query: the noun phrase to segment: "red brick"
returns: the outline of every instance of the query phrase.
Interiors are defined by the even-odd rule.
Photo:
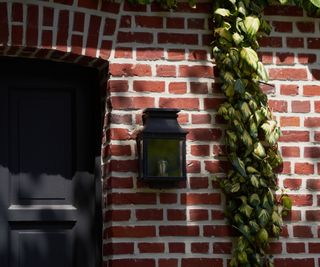
[[[229,164],[225,161],[214,161],[210,160],[212,161],[205,161],[205,170],[211,173],[224,173],[228,170],[229,166]]]
[[[288,5],[284,6],[280,6],[270,5],[271,6],[267,6],[264,10],[264,14],[266,15],[281,16],[291,16],[302,17],[303,15],[303,11],[301,8],[294,6]]]
[[[156,194],[152,193],[112,193],[108,195],[109,201],[110,199],[110,204],[118,205],[135,204],[151,205],[156,204]],[[141,212],[140,215],[142,216]]]
[[[290,197],[294,206],[312,206],[313,202],[313,197],[310,193],[309,195],[290,195]]]
[[[4,3],[0,3],[0,22],[1,26],[0,37],[0,43],[7,43],[9,34],[8,23],[7,5],[7,4],[5,1]]]
[[[285,258],[279,258],[274,260],[275,267],[311,267],[315,267],[314,263],[314,259],[310,258],[299,259]]]
[[[177,202],[177,194],[175,193],[160,193],[160,203],[163,204],[176,204]]]
[[[209,184],[208,179],[207,177],[190,177],[190,188],[193,189],[199,189],[208,188]]]
[[[131,76],[151,76],[152,74],[150,65],[142,64],[134,64],[136,65],[130,64],[111,64],[109,69],[111,74],[111,75],[116,76],[126,76],[124,77]]]
[[[22,26],[12,25],[12,31],[11,29],[12,38],[11,36],[12,42],[15,45],[22,45],[23,31],[23,30]]]
[[[314,103],[315,107],[313,108],[315,108],[315,112],[319,113],[320,111],[320,101],[315,101]]]
[[[169,85],[169,92],[173,94],[185,94],[187,91],[187,84],[184,82],[171,82]]]
[[[208,55],[208,51],[204,50],[191,50],[189,53],[188,59],[192,61],[203,60],[207,60]]]
[[[280,87],[280,93],[283,95],[289,95],[293,96],[298,95],[298,85],[288,85],[282,84]]]
[[[292,112],[297,113],[306,113],[310,112],[310,101],[292,101]]]
[[[223,263],[222,259],[203,258],[183,258],[181,267],[196,267],[194,266],[201,267],[209,267],[207,266],[222,267],[223,265]]]
[[[191,252],[194,253],[198,253],[207,254],[209,250],[209,243],[191,243]]]
[[[295,163],[295,173],[298,174],[313,174],[314,172],[314,165],[311,163]]]
[[[196,94],[208,94],[208,85],[207,83],[199,82],[190,82],[190,87],[191,93]]]
[[[304,157],[307,158],[320,158],[320,147],[305,147],[304,150]]]
[[[320,86],[318,85],[305,85],[303,88],[303,92],[304,96],[320,96]]]
[[[302,180],[300,179],[292,179],[288,178],[283,181],[283,183],[285,188],[289,188],[291,190],[299,190],[301,186],[302,182]]]
[[[307,70],[303,68],[297,69],[282,68],[280,69],[270,69],[269,72],[269,76],[271,80],[292,80],[294,81],[307,80]]]
[[[294,243],[287,243],[286,245],[288,254],[289,253],[304,253],[305,251],[305,244],[300,242],[296,242]]]
[[[156,230],[155,226],[114,226],[107,229],[109,239],[110,238],[114,237],[121,238],[142,238],[155,237],[156,235]]]
[[[302,54],[298,54],[298,62],[301,64],[311,64],[316,62],[317,58],[316,54],[310,54],[300,53]]]
[[[287,112],[287,102],[283,100],[268,100],[270,109],[274,112]]]
[[[267,253],[270,254],[274,255],[275,254],[281,254],[282,252],[282,244],[278,242],[272,242],[269,244],[269,248],[267,249]]]
[[[83,37],[79,35],[72,35],[71,43],[72,49],[71,47],[72,52],[76,54],[80,54],[82,53],[83,43]]]
[[[130,114],[111,114],[111,123],[116,124],[122,124],[131,125],[132,123],[132,115]]]
[[[100,53],[100,57],[105,60],[108,60],[110,56],[112,48],[112,41],[104,40],[103,40],[101,44]]]
[[[140,109],[145,108],[154,107],[154,98],[152,97],[111,97],[111,103],[113,108],[116,109]]]
[[[199,226],[189,226],[175,225],[172,225],[168,226],[159,226],[159,235],[162,236],[199,236]]]
[[[315,80],[320,80],[320,69],[311,69],[312,79]]]
[[[308,238],[312,238],[313,236],[311,229],[311,226],[298,225],[294,225],[293,228],[293,236],[295,237]],[[303,264],[302,266],[304,266]]]
[[[129,210],[108,210],[105,215],[105,219],[107,222],[112,221],[127,221],[129,220],[131,215],[131,211]]]
[[[288,212],[288,215],[284,216],[283,219],[285,221],[292,222],[296,222],[301,221],[301,211],[297,210],[292,210]]]
[[[198,66],[200,65],[193,66],[181,65],[183,66],[179,66],[179,76],[182,77],[195,77],[208,78],[212,78],[214,75],[214,70],[213,66]]]
[[[298,117],[280,117],[280,125],[281,127],[296,126],[300,126],[300,118]]]
[[[110,135],[111,139],[116,140],[126,140],[130,139],[130,135],[129,134],[128,129],[117,128],[113,128],[111,129],[110,130]]]
[[[108,187],[109,189],[116,188],[133,188],[133,181],[132,177],[110,177],[108,180]]]
[[[307,47],[310,49],[319,49],[320,47],[320,38],[307,38]]]
[[[216,254],[230,254],[232,250],[232,243],[230,242],[217,242],[213,243],[213,253]]]
[[[209,109],[218,110],[221,104],[225,102],[225,99],[223,98],[205,98],[204,101],[204,108],[205,110]]]
[[[169,252],[172,253],[185,253],[185,243],[176,242],[174,243],[169,243]]]
[[[294,54],[292,53],[276,53],[276,64],[283,65],[293,65],[294,63]]]
[[[164,52],[162,48],[137,48],[136,52],[137,58],[137,60],[158,60],[163,59],[164,55]]]
[[[113,259],[108,261],[108,267],[123,267],[127,266],[134,267],[155,267],[155,259],[135,259],[129,258],[131,259]]]
[[[307,211],[306,212],[306,217],[307,221],[320,221],[320,211],[318,210],[309,210]]]
[[[190,211],[189,209],[189,214],[191,222],[192,221],[204,221],[209,219],[208,210],[202,209],[191,209]]]
[[[138,164],[137,160],[113,160],[109,163],[111,163],[111,171],[126,172],[137,172],[138,170]]]
[[[12,15],[12,21],[17,22],[23,22],[23,7],[21,3],[13,3],[12,6],[12,12],[11,17]]]
[[[304,33],[309,32],[307,33],[311,33],[315,31],[315,23],[313,22],[298,21],[297,23],[296,21],[296,26],[299,31]]]
[[[82,0],[78,0],[78,5],[79,7],[83,7],[89,9],[97,9],[98,7],[98,2],[90,1]]]
[[[201,170],[200,163],[200,162],[195,160],[188,160],[187,163],[187,173],[200,173],[200,168]]]
[[[306,188],[309,190],[320,191],[320,180],[318,179],[310,179],[310,177],[307,181]]]
[[[164,251],[164,243],[139,243],[138,246],[139,252],[142,253],[163,253]]]
[[[191,148],[191,155],[196,156],[209,156],[210,149],[209,145],[192,145]]]
[[[151,28],[162,28],[163,26],[163,18],[158,16],[136,16],[135,19],[136,27]]]
[[[319,255],[320,251],[320,243],[309,243],[308,245],[309,249],[309,253],[318,253]]]
[[[126,47],[117,47],[115,50],[115,58],[132,58],[132,48]]]
[[[159,100],[159,107],[162,108],[176,108],[188,110],[198,110],[199,108],[199,99],[195,98],[162,98],[162,96]]]
[[[304,122],[304,126],[307,127],[319,127],[320,125],[320,118],[318,117],[308,117],[306,118],[305,118]]]
[[[119,14],[120,7],[120,3],[112,2],[106,1],[108,2],[103,1],[101,5],[101,10],[104,11],[109,12],[115,14]]]
[[[273,27],[275,32],[284,32],[289,33],[287,32],[292,32],[293,28],[292,22],[277,21],[273,21],[272,24]]]
[[[179,17],[172,18],[168,17],[166,20],[166,27],[168,28],[183,29],[184,27],[184,18],[177,18]]]
[[[165,82],[163,81],[134,81],[133,83],[133,87],[134,91],[141,92],[164,92],[165,86]]]
[[[28,46],[36,46],[38,41],[38,6],[34,5],[29,5],[28,7],[27,20],[28,22],[26,34],[26,42]]]
[[[300,155],[300,148],[298,147],[283,147],[281,148],[282,154],[282,156],[285,157],[299,157]]]
[[[176,77],[176,67],[173,65],[158,65],[157,64],[156,69],[157,76],[162,77]]]
[[[183,49],[169,49],[167,53],[168,53],[168,60],[172,60],[177,61],[184,60],[185,58],[185,50]]]
[[[132,17],[128,15],[124,16],[121,16],[120,23],[120,28],[131,28],[132,24]]]
[[[268,47],[277,48],[282,47],[282,38],[280,37],[264,37],[260,39],[259,43],[261,47]]]
[[[120,43],[134,43],[151,44],[153,41],[153,35],[152,33],[136,32],[127,32],[119,31],[117,37],[117,42]]]
[[[131,146],[129,145],[117,145],[113,144],[113,146],[112,144],[110,148],[111,150],[111,155],[118,156],[130,156],[131,154]]]
[[[178,259],[159,259],[158,262],[159,267],[178,267]]]
[[[111,243],[105,244],[103,249],[104,253],[104,254],[109,255],[129,254],[133,254],[134,252],[134,243],[126,243],[123,242],[119,243]]]
[[[136,212],[136,216],[137,220],[142,221],[144,221],[163,220],[163,210],[161,209],[137,209]]]
[[[211,215],[212,219],[215,220],[224,220],[225,218],[224,212],[220,210],[212,210]]]
[[[65,10],[60,10],[59,15],[58,26],[57,41],[56,45],[57,43],[58,50],[66,51],[67,47],[68,32],[69,24],[69,11]]]
[[[129,87],[128,85],[128,81],[126,80],[109,80],[108,83],[108,88],[110,92],[127,92]]]
[[[189,193],[187,194],[182,194],[181,197],[181,204],[194,205],[217,205],[221,203],[221,197],[220,193]]]
[[[262,61],[263,64],[272,64],[273,62],[273,53],[271,52],[260,52],[262,51],[258,52],[258,56],[260,61]]]
[[[168,43],[173,44],[194,45],[197,45],[198,43],[198,35],[196,34],[191,34],[175,33],[174,35],[171,33],[158,33],[158,43],[160,44],[164,44]]]
[[[192,114],[192,124],[211,124],[211,115],[209,114]]]
[[[187,21],[187,28],[190,29],[204,29],[204,21],[205,23],[204,19],[196,18],[189,18]]]
[[[167,217],[169,221],[175,221],[180,220],[185,221],[186,219],[186,210],[172,209],[168,209],[167,212]]]
[[[226,225],[205,225],[204,227],[203,225],[204,235],[206,237],[229,237],[233,235],[231,227]]]
[[[282,134],[279,140],[282,142],[304,142],[309,141],[309,132],[307,131],[282,131]]]
[[[191,128],[193,129],[188,129],[189,132],[187,136],[187,139],[191,141],[219,141],[222,135],[222,133],[221,129],[216,128],[212,129],[204,128]]]
[[[300,37],[287,37],[286,39],[287,47],[292,48],[304,48],[304,38]]]

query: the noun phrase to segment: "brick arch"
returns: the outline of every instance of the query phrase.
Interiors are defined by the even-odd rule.
[[[34,3],[31,1],[27,3],[19,1],[8,1],[0,4],[0,45],[5,46],[24,47],[28,47],[28,50],[36,49],[49,50],[72,53],[73,56],[78,55],[96,58],[108,59],[112,48],[112,42],[113,36],[116,26],[120,4],[107,1],[87,1],[79,0],[77,4],[72,0],[56,0],[53,2],[47,2],[43,1]]]

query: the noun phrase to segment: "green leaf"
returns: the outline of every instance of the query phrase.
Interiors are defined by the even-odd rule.
[[[241,140],[250,151],[252,151],[253,145],[252,139],[249,133],[245,130],[244,129],[241,136],[240,134],[240,138]]]
[[[254,207],[257,207],[260,203],[260,199],[258,195],[259,194],[253,193],[250,197],[250,201],[249,199],[250,204]]]
[[[188,0],[189,6],[192,8],[196,8],[196,5],[197,1],[195,0]]]
[[[237,258],[238,260],[241,264],[245,264],[248,263],[247,253],[244,251],[243,251],[239,253],[238,254]]]
[[[245,170],[245,166],[242,160],[241,160],[237,157],[235,153],[230,153],[229,155],[229,159],[232,165],[240,174],[241,175],[245,177],[247,177],[246,171]]]
[[[258,32],[260,25],[260,21],[258,17],[254,16],[247,16],[244,20],[244,25],[247,31],[247,34],[252,38]]]
[[[282,196],[281,200],[282,204],[283,205],[285,209],[290,210],[291,210],[292,206],[292,200],[287,195],[283,195],[285,196]]]
[[[253,210],[252,206],[251,208],[248,204],[243,204],[239,207],[239,211],[245,215],[249,218],[251,215]]]
[[[235,183],[232,185],[231,192],[233,193],[238,192],[240,189],[240,184],[239,183]]]
[[[244,37],[238,33],[234,33],[232,36],[234,42],[237,46],[243,41]]]
[[[268,241],[269,236],[267,230],[265,228],[261,228],[258,233],[257,236],[257,240],[258,238],[259,243],[264,244],[266,244]]]
[[[269,80],[267,71],[266,70],[263,64],[259,61],[258,64],[257,72],[259,77],[260,77],[260,79],[266,82]]]
[[[259,187],[260,184],[258,178],[254,175],[251,175],[250,180],[251,184],[256,188],[260,188]]]
[[[268,210],[262,209],[261,209],[258,216],[259,224],[263,227],[265,227],[267,224],[269,220],[269,215],[267,211]]]
[[[243,15],[246,16],[246,8],[243,2],[241,1],[239,1],[238,8],[238,12]]]
[[[265,158],[266,157],[266,153],[264,148],[262,144],[260,143],[262,142],[258,142],[254,144],[254,152],[253,150],[254,155],[261,159]]]
[[[257,138],[258,136],[258,131],[256,123],[253,116],[254,115],[250,116],[249,121],[249,126],[250,134],[253,138]]]
[[[260,227],[259,226],[256,222],[255,220],[250,220],[249,223],[250,229],[251,227],[251,231],[254,235],[255,234],[259,231]]]
[[[217,9],[216,9],[214,13],[223,17],[227,17],[231,15],[230,11],[227,9],[223,8],[219,8]]]
[[[222,27],[218,28],[215,29],[215,33],[227,40],[228,42],[232,42],[233,38],[232,40],[232,36],[231,34],[226,28]]]
[[[313,5],[319,8],[320,8],[320,0],[309,0]]]
[[[247,65],[256,70],[258,65],[258,61],[259,61],[257,53],[250,47],[243,47],[240,52],[240,56],[243,61],[247,63]]]
[[[247,102],[242,102],[240,105],[240,109],[243,121],[246,122],[249,118],[251,114],[251,111]]]
[[[283,222],[281,218],[277,212],[275,211],[273,211],[272,216],[272,222],[276,225],[280,227],[282,226]]]

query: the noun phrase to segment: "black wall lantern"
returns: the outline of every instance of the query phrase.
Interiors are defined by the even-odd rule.
[[[139,161],[140,179],[144,181],[165,182],[175,182],[183,180],[186,180],[186,137],[187,131],[181,128],[177,120],[179,109],[151,108],[146,108],[143,113],[143,122],[144,128],[139,134],[137,138]]]

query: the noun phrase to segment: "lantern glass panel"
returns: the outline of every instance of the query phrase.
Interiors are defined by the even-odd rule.
[[[147,144],[147,175],[155,177],[177,177],[182,175],[182,159],[181,157],[182,153],[183,141],[175,139],[148,139]]]

